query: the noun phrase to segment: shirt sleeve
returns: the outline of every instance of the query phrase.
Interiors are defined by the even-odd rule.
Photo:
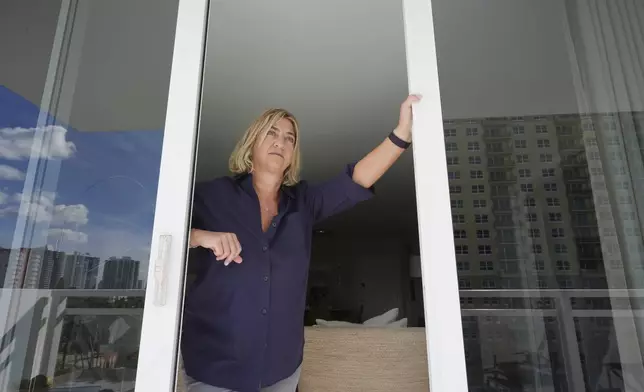
[[[346,166],[342,173],[334,178],[318,185],[312,185],[308,187],[305,192],[306,203],[312,211],[313,219],[315,223],[346,210],[354,206],[360,202],[370,199],[374,194],[374,188],[365,188],[357,183],[352,179],[355,163]]]
[[[191,228],[197,229],[206,230],[206,226],[205,222],[206,218],[205,192],[206,192],[208,183],[196,183],[193,196],[191,224]],[[187,273],[190,275],[203,276],[209,265],[206,261],[209,254],[209,250],[202,248],[191,248],[189,251],[187,266]],[[193,288],[197,285],[193,284]]]
[[[195,185],[193,198],[192,211],[191,224],[191,228],[205,230],[205,223],[206,211],[205,198],[204,193],[207,188],[207,183],[199,183]]]

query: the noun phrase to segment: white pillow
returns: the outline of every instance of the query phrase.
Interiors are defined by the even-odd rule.
[[[352,323],[343,321],[329,321],[321,319],[316,319],[316,323],[318,326],[329,327],[354,327],[361,326],[361,324]]]
[[[407,318],[402,318],[402,319],[388,323],[385,325],[366,325],[341,321],[329,321],[321,319],[316,319],[316,327],[359,327],[376,328],[380,327],[391,328],[406,328],[408,324]]]
[[[407,318],[402,318],[402,319],[390,323],[385,326],[387,328],[407,328],[408,323]]]
[[[396,320],[398,316],[399,310],[398,308],[394,308],[380,315],[374,317],[367,320],[362,323],[366,326],[385,326],[390,323]]]

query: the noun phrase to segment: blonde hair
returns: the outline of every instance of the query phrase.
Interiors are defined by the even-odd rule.
[[[239,140],[232,153],[229,160],[229,170],[235,175],[251,173],[253,169],[252,156],[252,151],[255,144],[262,141],[261,136],[267,134],[265,133],[279,121],[284,118],[288,120],[292,123],[295,134],[295,141],[293,154],[291,163],[285,171],[283,179],[283,185],[292,186],[299,182],[299,177],[301,164],[299,134],[299,126],[297,121],[293,114],[284,109],[278,108],[273,108],[267,110],[256,119],[245,132],[242,138]]]

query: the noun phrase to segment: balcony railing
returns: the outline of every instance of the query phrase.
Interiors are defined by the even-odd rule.
[[[64,338],[62,334],[66,318],[103,317],[119,318],[125,316],[133,316],[141,320],[143,315],[142,301],[146,290],[21,290],[1,289],[0,294],[0,312],[9,316],[4,332],[0,354],[6,359],[0,372],[0,386],[4,391],[20,382],[14,376],[22,374],[31,366],[31,375],[43,374],[51,377],[60,374],[61,368],[65,366],[64,353],[60,348]],[[576,320],[588,318],[608,318],[614,322],[621,335],[620,340],[638,342],[637,332],[633,328],[633,318],[644,318],[644,307],[632,309],[630,305],[644,300],[644,289],[615,289],[611,290],[577,289],[495,289],[491,290],[460,290],[460,297],[468,300],[461,310],[462,318],[524,317],[531,328],[539,328],[537,320],[541,318],[555,320],[565,363],[566,374],[570,384],[568,390],[577,391],[584,390],[585,383],[580,358],[580,344],[577,339]],[[99,349],[87,350],[80,353],[81,361],[74,359],[71,373],[78,373],[87,368],[105,366],[109,361]],[[597,309],[580,309],[575,307],[576,300],[603,299],[615,304],[611,308]],[[529,305],[512,308],[505,299],[523,299],[526,304],[543,303],[548,306],[536,307]],[[133,389],[136,362],[135,358],[127,380],[121,379],[119,385],[130,384]],[[85,384],[70,377],[69,384],[62,387],[82,385],[97,385],[99,381],[104,388],[105,380],[97,380],[95,384]],[[132,307],[127,307],[129,302],[123,300],[140,300]],[[482,299],[486,306],[478,306],[474,299]],[[140,325],[128,326],[140,330]],[[138,351],[138,347],[129,347],[133,351]],[[99,345],[112,343],[106,340]],[[111,307],[100,307],[108,303]],[[30,345],[36,349],[27,350]],[[104,302],[99,299],[109,299]]]

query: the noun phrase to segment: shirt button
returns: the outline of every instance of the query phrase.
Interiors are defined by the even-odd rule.
[[[263,280],[266,282],[268,282],[269,278],[268,276],[264,276]]]
[[[263,308],[265,309],[262,309],[261,313],[264,315],[266,315],[268,311],[266,310],[268,309]]]
[[[268,246],[264,245],[266,246],[263,246],[262,249],[263,251],[267,251],[268,250]]]
[[[273,226],[275,228],[277,225],[274,221],[272,224],[272,228]]]

